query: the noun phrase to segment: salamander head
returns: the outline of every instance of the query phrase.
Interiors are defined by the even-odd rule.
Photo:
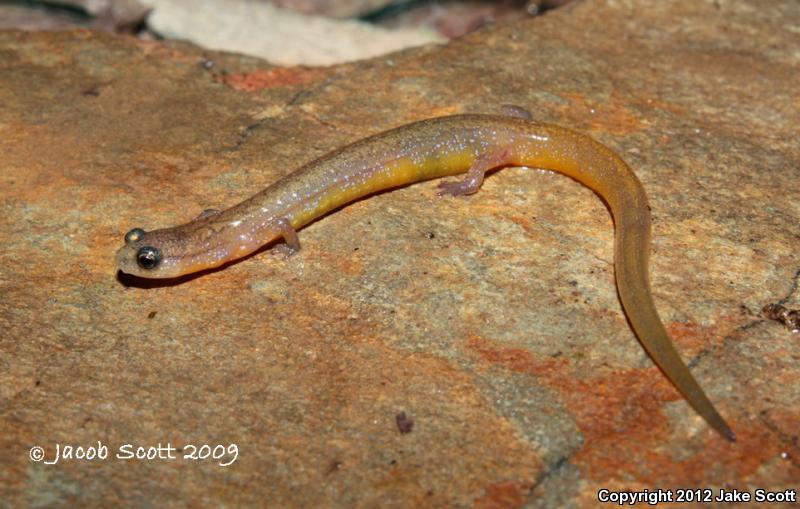
[[[158,230],[147,232],[140,228],[134,228],[125,235],[125,244],[116,253],[117,268],[122,272],[144,278],[166,278],[177,277],[192,271],[187,269],[185,253],[188,239],[174,228]]]

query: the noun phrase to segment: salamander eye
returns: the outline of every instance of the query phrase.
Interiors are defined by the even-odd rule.
[[[137,262],[140,267],[147,270],[155,268],[161,260],[162,256],[160,250],[156,248],[148,246],[144,246],[139,249],[137,253]]]
[[[125,235],[124,239],[126,244],[128,243],[135,242],[141,239],[146,233],[143,229],[139,228],[133,228]]]

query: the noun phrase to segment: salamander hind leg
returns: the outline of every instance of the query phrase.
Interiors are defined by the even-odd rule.
[[[509,146],[484,153],[477,157],[467,172],[463,180],[455,182],[439,182],[438,189],[437,195],[441,196],[447,195],[454,196],[473,194],[480,188],[484,179],[485,173],[489,170],[511,163],[513,152],[511,147]]]
[[[295,229],[286,218],[279,218],[273,222],[284,240],[284,244],[278,244],[275,249],[288,257],[297,253],[301,248],[299,238]]]

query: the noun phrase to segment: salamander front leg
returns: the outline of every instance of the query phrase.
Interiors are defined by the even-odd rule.
[[[477,157],[467,172],[463,180],[456,182],[441,182],[438,186],[439,189],[437,193],[440,196],[447,195],[456,196],[472,194],[478,191],[483,181],[485,173],[489,170],[512,163],[512,147],[506,147],[485,153]]]
[[[300,249],[300,242],[296,231],[291,224],[286,218],[279,218],[273,222],[284,240],[284,244],[279,244],[275,247],[278,251],[283,253],[286,257],[296,254]]]

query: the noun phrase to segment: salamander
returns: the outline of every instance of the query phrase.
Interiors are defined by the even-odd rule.
[[[282,238],[291,252],[300,248],[297,230],[317,218],[359,198],[384,190],[419,181],[467,173],[461,181],[441,181],[438,194],[455,196],[473,194],[479,189],[488,170],[509,166],[538,167],[566,174],[593,190],[604,199],[615,221],[614,267],[618,295],[634,332],[653,360],[709,425],[733,442],[736,436],[715,408],[679,356],[662,323],[652,299],[648,268],[650,245],[650,211],[645,191],[639,179],[618,155],[590,137],[562,127],[530,121],[523,109],[511,109],[504,115],[463,114],[417,121],[358,141],[308,163],[248,199],[224,211],[208,210],[184,225],[148,231],[136,227],[125,234],[125,243],[116,254],[119,271],[145,278],[172,278],[219,266],[252,253],[273,240]]]

